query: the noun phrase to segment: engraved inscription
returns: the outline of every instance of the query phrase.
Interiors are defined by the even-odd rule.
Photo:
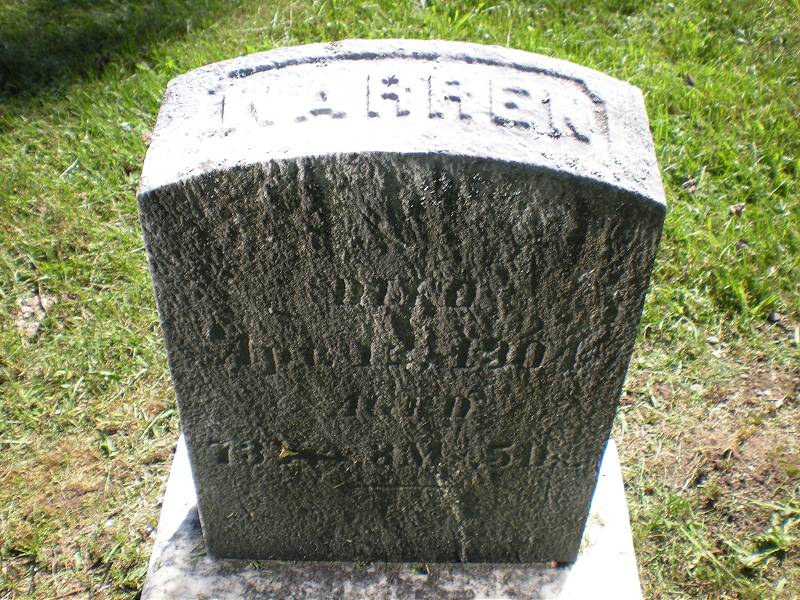
[[[217,328],[211,338],[227,362],[233,348],[244,348],[242,364],[270,377],[294,369],[334,368],[409,368],[413,365],[454,370],[535,370],[556,356],[569,368],[579,365],[579,340],[569,341],[566,348],[549,353],[544,343],[538,339],[535,326],[510,338],[499,337],[491,328],[491,315],[508,310],[505,291],[512,283],[507,273],[491,284],[464,278],[416,281],[405,277],[370,278],[360,277],[338,277],[331,285],[321,281],[310,282],[307,297],[333,320],[355,320],[364,324],[360,333],[344,333],[333,338],[309,339],[282,332],[280,324],[288,314],[278,311],[271,313],[281,317],[274,322],[270,336],[230,333],[238,336],[228,342],[225,329]],[[436,328],[431,328],[429,319],[432,314],[438,315]]]
[[[296,122],[302,122],[306,121],[311,117],[327,116],[333,119],[341,119],[346,117],[346,113],[331,107],[328,103],[328,93],[324,90],[320,90],[318,93],[319,102],[305,114],[298,115],[295,119]]]
[[[442,368],[461,369],[517,369],[536,370],[542,365],[547,348],[540,342],[534,341],[511,344],[504,340],[491,337],[469,337],[468,332],[457,332],[461,342],[449,347],[424,347],[433,345],[432,336],[422,332],[408,335],[390,319],[376,321],[376,326],[380,326],[380,337],[375,339],[341,339],[328,345],[305,345],[282,348],[270,345],[251,349],[253,359],[249,366],[260,370],[265,375],[271,376],[288,369],[299,368],[308,369],[322,367],[332,368],[351,367],[402,367],[414,362]],[[565,359],[566,368],[574,368],[576,364],[574,356],[568,354]]]
[[[445,81],[443,86],[431,76],[427,78],[429,103],[428,118],[433,119],[442,119],[446,117],[452,117],[464,121],[471,121],[473,118],[469,111],[474,110],[470,108],[471,93],[463,90],[460,81],[456,80]]]
[[[302,124],[324,120],[367,119],[450,121],[473,125],[504,128],[524,133],[587,144],[602,141],[607,135],[605,104],[596,94],[590,93],[580,81],[545,72],[521,72],[513,68],[499,68],[480,65],[450,65],[445,70],[421,68],[407,61],[383,60],[369,66],[353,62],[352,69],[339,70],[327,81],[312,90],[290,78],[283,78],[267,71],[239,79],[224,92],[218,103],[221,128],[225,133],[240,128],[247,130],[253,126],[268,127],[284,124]],[[292,66],[299,72],[306,67]]]
[[[384,77],[373,77],[367,74],[366,85],[367,108],[366,117],[374,118],[388,115],[398,117],[407,117],[411,112],[406,108],[403,96],[411,94],[411,89],[400,84],[399,79],[394,75],[388,75]]]
[[[514,466],[518,466],[524,468],[536,468],[544,466],[548,460],[548,452],[546,447],[542,444],[524,444],[501,442],[489,446],[488,453],[488,459],[493,469],[500,470]],[[570,466],[567,461],[556,459],[563,466]]]
[[[443,460],[462,462],[485,476],[498,475],[513,469],[521,468],[533,476],[536,470],[548,465],[564,469],[581,468],[563,456],[551,456],[545,445],[519,443],[502,440],[475,446],[466,454],[453,456],[454,448],[434,439],[415,439],[381,442],[356,449],[347,447],[325,449],[317,451],[266,438],[213,440],[206,444],[207,458],[211,464],[224,468],[268,468],[284,470],[296,477],[309,477],[322,483],[329,483],[335,487],[439,487],[443,481],[436,475]]]

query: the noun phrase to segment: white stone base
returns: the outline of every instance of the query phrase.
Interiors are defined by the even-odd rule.
[[[362,563],[250,561],[240,560],[214,560],[206,556],[196,505],[196,497],[185,444],[180,436],[165,495],[156,538],[141,600],[212,598],[496,598],[522,598],[572,600],[641,600],[641,593],[619,460],[615,444],[611,439],[606,449],[578,559],[570,566],[550,567],[542,564]]]

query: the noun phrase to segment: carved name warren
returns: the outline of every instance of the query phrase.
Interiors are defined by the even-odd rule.
[[[605,101],[588,89],[584,82],[552,71],[523,69],[513,66],[470,64],[453,60],[441,63],[383,58],[368,62],[348,59],[347,66],[330,72],[314,64],[291,65],[234,79],[228,86],[209,90],[209,94],[219,94],[218,112],[220,129],[227,134],[234,130],[349,119],[372,120],[415,120],[459,122],[466,127],[493,126],[580,144],[603,144],[609,137]]]

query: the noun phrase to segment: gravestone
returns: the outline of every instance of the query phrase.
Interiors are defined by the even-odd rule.
[[[641,94],[636,88],[589,69],[521,51],[459,43],[398,40],[341,42],[270,51],[203,67],[170,82],[148,152],[137,198],[207,550],[214,557],[275,559],[494,562],[574,561],[630,355],[666,210]]]

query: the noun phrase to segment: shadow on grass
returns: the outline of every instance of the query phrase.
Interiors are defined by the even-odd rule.
[[[57,90],[77,78],[101,76],[107,64],[137,60],[148,53],[152,45],[167,38],[184,35],[188,30],[199,27],[223,11],[225,3],[221,0],[4,0],[0,5],[0,97],[34,95]]]

